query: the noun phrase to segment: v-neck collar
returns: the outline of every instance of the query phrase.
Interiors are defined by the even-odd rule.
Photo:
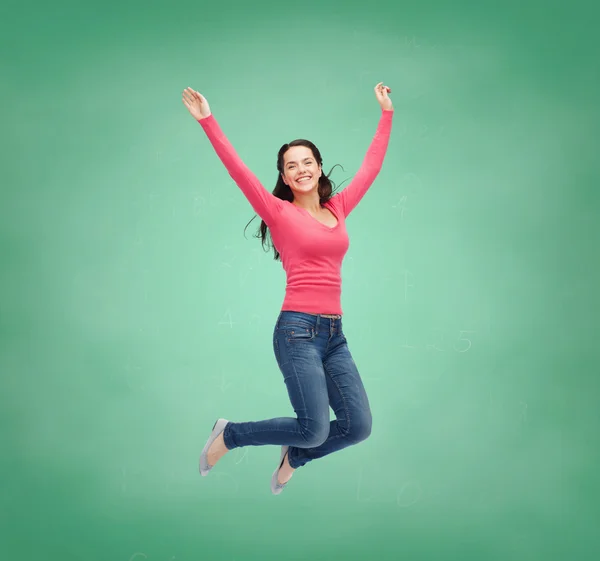
[[[304,212],[311,219],[316,222],[329,231],[335,230],[340,224],[340,220],[336,213],[329,207],[326,203],[322,206],[331,212],[337,221],[336,225],[332,227],[328,226],[313,216],[308,210],[303,207],[290,203],[296,208]]]

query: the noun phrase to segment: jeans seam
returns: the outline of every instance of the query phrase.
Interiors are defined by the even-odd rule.
[[[342,398],[342,401],[344,405],[344,410],[348,426],[346,434],[342,435],[337,435],[332,438],[344,438],[351,432],[352,420],[350,408],[348,406],[347,402],[346,397],[334,377],[331,376],[324,362],[323,367],[327,376],[329,376],[332,381],[336,387]]]
[[[290,363],[292,367],[293,371],[294,380],[297,386],[299,393],[301,396],[302,400],[303,410],[306,411],[306,404],[305,397],[300,384],[299,381],[293,354],[289,353],[289,349],[288,348],[288,352],[290,355]]]

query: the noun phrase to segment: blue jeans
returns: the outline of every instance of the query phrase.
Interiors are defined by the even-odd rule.
[[[282,417],[252,422],[229,422],[223,432],[224,443],[229,450],[239,447],[269,445],[289,445],[288,460],[292,468],[297,468],[311,461],[364,440],[371,434],[372,419],[369,402],[360,376],[350,352],[342,328],[341,316],[333,318],[292,311],[281,311],[276,323],[273,336],[274,352],[297,418]],[[329,406],[334,410],[336,420],[330,421]]]

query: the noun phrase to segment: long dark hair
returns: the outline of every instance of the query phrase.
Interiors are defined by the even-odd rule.
[[[289,143],[284,144],[278,152],[277,163],[278,176],[276,185],[272,192],[273,195],[283,200],[291,202],[294,200],[293,192],[289,186],[285,184],[282,177],[283,169],[283,161],[284,155],[289,148],[296,146],[302,146],[310,148],[318,164],[322,167],[322,158],[319,150],[311,141],[303,139],[296,139]],[[319,177],[318,190],[321,205],[325,204],[330,199],[337,188],[334,182],[330,181],[330,176],[333,170],[339,164],[335,164],[327,175],[323,174]],[[262,219],[261,223],[257,231],[253,236],[262,240],[262,247],[267,252],[272,246],[274,254],[274,259],[279,261],[280,255],[274,245],[266,224]],[[248,223],[244,229],[244,234],[249,224],[256,218],[256,214]]]

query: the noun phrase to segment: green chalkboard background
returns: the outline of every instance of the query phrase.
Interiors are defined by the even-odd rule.
[[[595,11],[583,2],[315,2],[58,2],[4,3],[0,13],[1,78],[0,323],[0,559],[23,561],[471,560],[475,561],[590,560],[600,554],[598,291],[600,286],[598,206],[599,58]],[[343,267],[344,330],[371,400],[374,422],[369,440],[300,469],[281,496],[270,495],[270,477],[279,457],[279,447],[235,449],[204,479],[198,473],[198,456],[217,416],[239,421],[294,415],[272,351],[272,332],[285,293],[285,273],[253,236],[259,219],[243,229],[254,213],[180,99],[187,85],[201,91],[239,154],[270,191],[276,183],[276,152],[283,143],[304,136],[318,145],[338,185],[357,172],[381,114],[372,89],[379,80],[390,86],[396,113],[386,162],[374,185],[347,221],[351,245]]]

